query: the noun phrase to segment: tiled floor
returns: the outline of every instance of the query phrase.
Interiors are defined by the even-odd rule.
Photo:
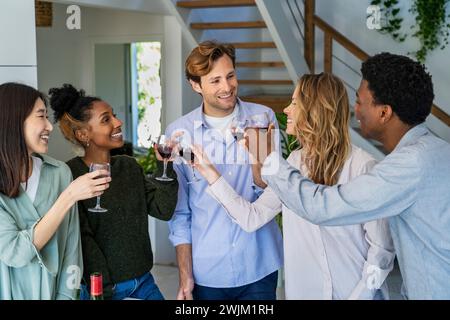
[[[153,274],[158,285],[165,298],[171,300],[175,299],[177,294],[178,286],[178,270],[176,266],[155,265],[152,270],[152,274]],[[397,300],[402,299],[400,293],[401,282],[401,278],[399,270],[397,264],[393,270],[390,274],[387,279],[389,288],[390,296],[391,300]],[[277,299],[282,300],[284,299],[284,288],[280,286],[277,290]]]

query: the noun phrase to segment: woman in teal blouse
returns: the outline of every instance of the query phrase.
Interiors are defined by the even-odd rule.
[[[72,182],[71,170],[63,163],[42,154],[47,153],[49,135],[53,128],[47,118],[47,111],[43,94],[31,87],[15,83],[0,84],[0,300],[11,299],[74,299],[82,273],[82,259],[78,214],[76,205],[77,201],[99,195],[108,187],[109,178],[94,179],[103,173],[97,172],[84,175]]]

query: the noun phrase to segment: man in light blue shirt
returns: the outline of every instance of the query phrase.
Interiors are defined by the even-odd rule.
[[[170,231],[170,239],[176,248],[180,277],[180,283],[177,299],[251,300],[276,298],[277,270],[283,265],[281,232],[274,220],[257,231],[248,233],[239,227],[216,200],[206,192],[208,184],[206,180],[195,181],[193,168],[186,164],[173,164],[179,180],[178,202],[173,218],[169,223]],[[232,123],[243,123],[252,117],[266,113],[272,123],[276,120],[273,111],[265,106],[241,101],[237,97],[238,86],[235,69],[235,52],[232,46],[206,41],[192,51],[186,62],[186,75],[193,89],[202,96],[203,102],[201,106],[168,126],[166,137],[182,130],[184,143],[201,145],[209,157],[231,186],[242,196],[249,201],[254,201],[260,191],[253,183],[252,169],[247,154],[235,140],[230,129]]]
[[[367,174],[360,176],[346,184],[328,187],[316,184],[304,177],[274,152],[264,161],[263,178],[277,194],[285,205],[300,216],[316,224],[327,225],[341,225],[354,224],[382,218],[388,218],[401,272],[404,282],[404,292],[409,299],[450,299],[450,144],[432,134],[423,123],[430,112],[434,96],[431,78],[422,65],[404,56],[382,53],[369,58],[362,66],[363,79],[357,93],[355,111],[363,136],[380,141],[389,154]],[[265,167],[273,167],[275,162],[278,166],[277,174],[267,174]]]

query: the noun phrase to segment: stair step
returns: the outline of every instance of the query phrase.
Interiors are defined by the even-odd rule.
[[[235,43],[230,43],[237,49],[250,49],[269,48],[276,48],[276,46],[274,42],[239,42]]]
[[[247,96],[239,97],[244,101],[251,102],[261,104],[267,106],[271,108],[276,112],[282,112],[284,108],[288,106],[290,104],[291,100],[291,96],[285,95],[256,95],[252,96]]]
[[[261,80],[239,79],[238,82],[242,85],[293,85],[293,82],[290,80]]]
[[[236,63],[236,67],[249,68],[278,68],[283,67],[285,66],[283,62],[281,61],[270,61],[266,62],[238,62]]]
[[[246,28],[266,28],[266,25],[264,21],[241,21],[237,22],[226,22],[204,23],[191,23],[190,25],[192,29],[202,29],[200,30],[209,29],[225,29]]]
[[[228,7],[251,6],[256,6],[255,0],[198,0],[196,1],[178,1],[177,4],[178,7],[194,9],[203,8],[211,8]]]

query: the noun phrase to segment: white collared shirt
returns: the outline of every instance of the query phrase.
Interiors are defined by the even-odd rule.
[[[283,205],[277,195],[268,187],[264,192],[255,202],[251,203],[239,196],[222,177],[209,187],[209,193],[221,203],[235,222],[239,224],[245,231],[252,231],[272,220],[282,209],[283,215],[283,234],[285,265],[285,287],[286,299],[373,299],[377,288],[381,288],[385,298],[388,298],[386,285],[384,281],[392,268],[395,255],[388,225],[386,220],[376,220],[362,224],[333,227],[318,226],[310,223],[297,215]],[[338,185],[344,183],[370,170],[376,162],[370,155],[361,149],[353,146],[351,154],[345,163],[339,178]],[[304,166],[300,166],[300,151],[293,151],[288,159],[290,164],[304,171]]]

